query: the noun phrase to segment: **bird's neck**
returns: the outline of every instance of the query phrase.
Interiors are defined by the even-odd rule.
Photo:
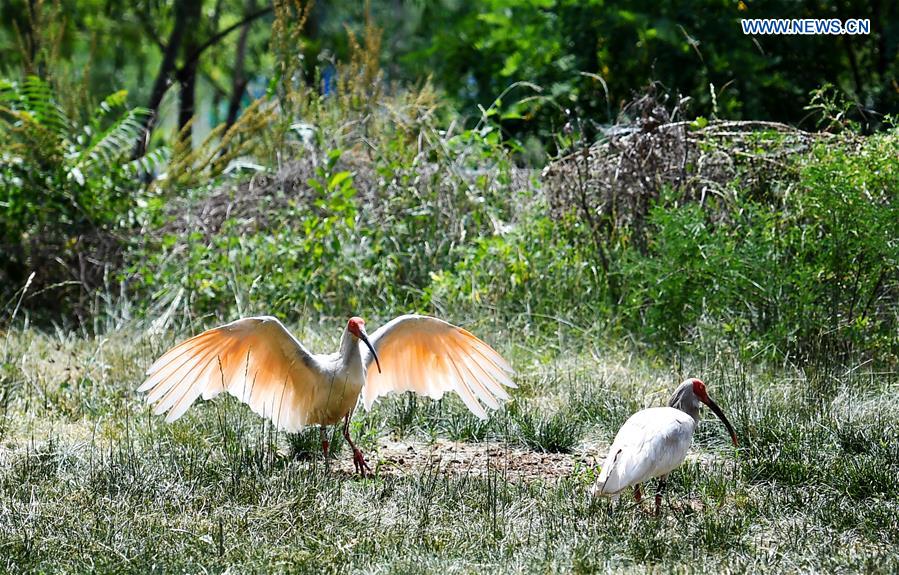
[[[361,355],[360,351],[359,340],[347,330],[345,330],[341,338],[339,351],[341,362],[345,367],[351,365],[355,362],[361,363]]]
[[[669,402],[669,406],[680,410],[688,414],[698,423],[700,417],[699,404],[692,393],[678,393],[682,390],[679,389],[671,398]]]

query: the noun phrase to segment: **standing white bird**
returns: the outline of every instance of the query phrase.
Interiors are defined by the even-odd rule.
[[[682,382],[672,395],[668,407],[645,408],[631,416],[620,429],[615,438],[591,492],[597,495],[610,495],[615,499],[627,487],[634,486],[634,497],[639,502],[642,498],[639,484],[652,478],[660,477],[655,499],[655,510],[658,515],[668,474],[682,464],[691,445],[694,431],[699,420],[700,403],[707,405],[724,424],[730,433],[733,445],[737,447],[737,438],[732,426],[720,408],[708,395],[703,382],[695,377]]]
[[[495,410],[509,396],[504,387],[515,388],[510,365],[491,347],[467,331],[437,318],[418,315],[404,315],[394,319],[368,336],[362,318],[351,317],[341,338],[339,351],[332,354],[312,354],[274,317],[248,317],[204,332],[179,344],[162,355],[147,371],[147,378],[137,391],[148,392],[147,400],[157,415],[167,413],[166,422],[176,421],[200,395],[207,401],[225,390],[282,430],[297,431],[308,425],[320,425],[323,452],[327,458],[329,445],[325,435],[325,426],[343,421],[343,434],[353,451],[354,466],[363,477],[370,468],[349,435],[349,421],[361,392],[367,410],[379,396],[394,392],[412,391],[438,400],[446,391],[455,391],[476,416],[485,420],[488,415],[481,403]],[[369,369],[374,361],[378,371]],[[361,350],[360,341],[367,347]]]

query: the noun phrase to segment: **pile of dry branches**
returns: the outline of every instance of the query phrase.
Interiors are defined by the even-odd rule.
[[[728,198],[738,192],[772,200],[787,189],[795,176],[795,156],[809,152],[814,143],[833,135],[807,132],[779,123],[754,121],[732,121],[678,120],[680,105],[669,111],[649,94],[636,101],[625,110],[634,118],[605,130],[603,138],[554,162],[543,171],[543,178],[552,216],[559,218],[574,214],[587,224],[597,242],[612,240],[625,228],[631,240],[641,249],[645,248],[645,222],[649,209],[665,190],[671,190],[678,201],[696,201],[709,208],[711,218],[727,217]]]

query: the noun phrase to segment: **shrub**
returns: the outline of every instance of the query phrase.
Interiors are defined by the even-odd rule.
[[[899,151],[899,133],[894,132],[865,139],[815,145],[810,156],[799,159],[796,185],[781,197],[766,200],[738,195],[725,221],[714,223],[697,204],[677,205],[675,201],[658,204],[651,216],[655,239],[648,258],[638,258],[634,269],[644,274],[637,282],[646,290],[641,324],[667,338],[683,337],[704,315],[753,340],[771,344],[802,359],[849,357],[855,352],[884,354],[896,358],[897,290],[899,286],[899,195],[899,172],[894,159]]]
[[[140,187],[138,175],[160,159],[159,154],[129,162],[132,147],[140,130],[143,109],[126,109],[126,93],[122,91],[108,96],[84,119],[67,115],[48,82],[34,76],[21,81],[0,80],[0,248],[0,296],[21,287],[30,272],[36,272],[34,291],[63,286],[76,288],[46,291],[34,306],[64,311],[73,300],[82,303],[88,292],[102,285],[103,275],[118,259],[119,240],[116,232],[128,226],[133,200],[129,195]],[[82,295],[82,300],[61,298],[60,291]]]
[[[336,82],[321,94],[318,81],[308,82],[294,72],[302,44],[293,41],[304,18],[286,5],[275,5],[276,76],[271,87],[272,111],[250,136],[259,146],[243,149],[243,165],[254,165],[253,177],[242,179],[211,176],[207,182],[175,177],[166,202],[156,201],[144,215],[149,233],[136,237],[130,258],[130,285],[155,301],[184,303],[188,312],[226,316],[258,310],[287,316],[308,310],[335,315],[426,310],[434,306],[429,288],[432,276],[453,267],[462,246],[496,232],[511,215],[511,199],[507,193],[515,174],[508,152],[492,125],[464,131],[443,130],[449,112],[441,109],[429,82],[408,90],[387,90],[379,69],[380,32],[369,20],[360,39],[349,33],[350,62],[335,65]],[[178,169],[187,176],[196,170]]]
[[[769,356],[790,355],[802,361],[863,356],[895,361],[899,347],[895,336],[899,323],[899,215],[897,211],[899,132],[895,131],[862,139],[852,135],[820,142],[789,159],[778,150],[775,155],[785,162],[772,173],[753,171],[751,189],[744,189],[740,170],[712,198],[702,199],[689,190],[668,186],[652,201],[639,223],[644,241],[632,242],[632,224],[619,219],[612,234],[599,236],[582,210],[557,213],[552,220],[538,212],[518,216],[523,225],[465,248],[456,268],[437,275],[432,290],[447,301],[468,305],[485,305],[509,314],[524,314],[539,326],[541,317],[582,325],[602,325],[604,333],[624,332],[668,349],[721,336],[747,345],[752,354],[764,349]]]

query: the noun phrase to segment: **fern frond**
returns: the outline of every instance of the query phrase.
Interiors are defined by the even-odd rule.
[[[0,105],[0,133],[5,134],[12,140],[20,142],[20,148],[23,153],[42,163],[53,163],[62,159],[67,151],[67,142],[64,136],[42,123],[32,112],[25,110],[18,110]]]
[[[90,169],[94,167],[103,168],[107,167],[121,159],[123,155],[130,153],[130,146],[139,136],[143,129],[143,119],[149,115],[149,111],[143,108],[135,108],[125,112],[117,120],[101,133],[94,136],[83,151],[78,156],[76,163],[79,167]]]
[[[127,106],[127,99],[128,91],[123,89],[113,93],[106,97],[93,112],[91,122],[95,126],[114,110]]]
[[[17,89],[19,109],[29,112],[39,123],[53,131],[61,138],[65,138],[72,130],[71,122],[60,105],[56,102],[52,88],[45,80],[35,76],[29,76]]]
[[[127,174],[136,177],[146,174],[151,174],[157,171],[170,160],[170,154],[168,148],[160,148],[151,151],[141,157],[122,164],[121,169]]]

